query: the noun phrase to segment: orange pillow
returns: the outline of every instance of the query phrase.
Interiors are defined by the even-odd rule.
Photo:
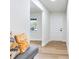
[[[16,48],[18,45],[16,42],[10,42],[10,48]]]
[[[23,33],[21,34],[15,35],[15,39],[18,44],[20,52],[21,53],[25,52],[28,48],[29,47],[29,43],[27,38],[25,34]]]

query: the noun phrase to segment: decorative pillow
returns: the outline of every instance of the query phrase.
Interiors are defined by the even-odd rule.
[[[10,49],[13,49],[17,47],[18,45],[15,40],[13,33],[11,31],[10,36]]]
[[[15,42],[10,42],[10,48],[13,49],[17,47],[19,45]]]
[[[11,32],[10,33],[10,42],[15,42],[14,34]]]
[[[21,53],[25,52],[28,48],[29,46],[29,42],[25,34],[23,33],[21,34],[15,35],[15,39],[18,44],[20,52]]]

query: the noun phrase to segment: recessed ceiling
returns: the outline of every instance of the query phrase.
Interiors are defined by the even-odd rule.
[[[40,8],[38,8],[31,0],[30,2],[30,12],[33,13],[37,12],[41,12]]]
[[[61,12],[66,11],[67,4],[67,0],[51,0],[53,1],[49,0],[40,0],[41,2],[49,11],[54,12]]]
[[[49,0],[38,0],[51,12],[65,12],[67,7],[68,0],[51,0],[53,1]],[[31,12],[40,12],[41,11],[32,1],[30,2],[31,6],[30,9],[31,7]]]

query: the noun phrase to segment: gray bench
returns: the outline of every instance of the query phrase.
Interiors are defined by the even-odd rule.
[[[36,46],[30,46],[27,51],[26,50],[23,54],[19,54],[13,59],[34,59],[35,56],[38,52],[38,47]]]

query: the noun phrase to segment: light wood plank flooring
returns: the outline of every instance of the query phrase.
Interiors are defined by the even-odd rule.
[[[39,41],[40,42],[36,41],[31,41],[31,45],[35,45],[39,47],[39,52],[35,57],[34,59],[68,59],[68,54],[66,44],[65,42],[60,42],[58,41],[54,42],[56,41],[49,42],[46,46],[42,47],[41,46],[41,42]]]

